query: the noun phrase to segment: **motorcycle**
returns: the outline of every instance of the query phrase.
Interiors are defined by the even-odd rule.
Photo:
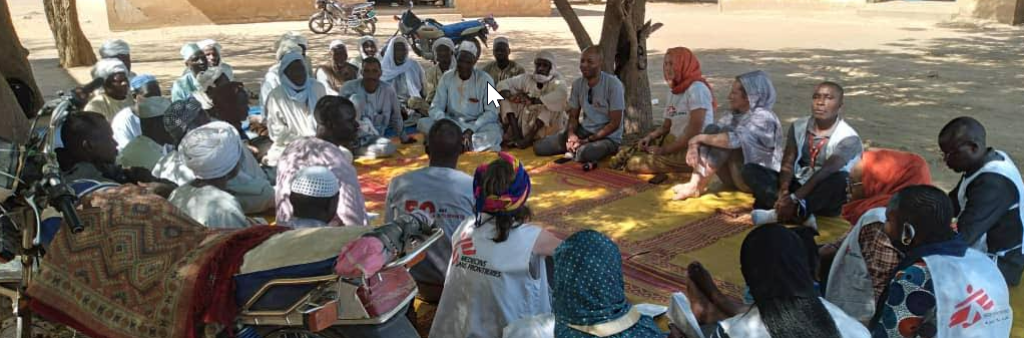
[[[467,40],[480,44],[486,45],[488,32],[498,30],[498,25],[493,16],[446,25],[440,23],[433,19],[428,18],[424,20],[419,18],[413,11],[413,4],[410,0],[408,9],[402,12],[400,16],[393,16],[399,23],[398,31],[393,35],[400,34],[409,40],[413,50],[417,55],[427,60],[434,61],[433,45],[435,41],[443,37],[451,38],[456,46]]]
[[[377,228],[345,228],[362,233],[344,244],[343,253],[354,243],[369,237],[379,240],[384,248],[382,262],[376,270],[363,270],[357,275],[338,275],[331,269],[312,270],[315,274],[298,277],[287,273],[259,276],[247,291],[235,293],[239,306],[232,330],[236,336],[245,338],[333,338],[374,337],[418,337],[414,328],[405,315],[418,291],[407,268],[444,234],[426,214],[415,213],[398,217],[392,222]],[[51,242],[57,235],[72,238],[87,230],[75,209],[87,195],[115,185],[89,181],[66,182],[62,178],[54,150],[58,126],[69,116],[80,111],[89,92],[103,84],[95,81],[71,94],[64,94],[49,103],[33,121],[33,131],[40,117],[49,117],[49,126],[36,132],[25,145],[4,146],[3,152],[16,154],[15,166],[1,161],[0,176],[14,179],[0,182],[0,188],[13,193],[0,206],[0,259],[17,262],[14,269],[0,269],[0,297],[10,301],[15,317],[0,328],[0,336],[25,338],[41,336],[74,327],[75,323],[47,322],[34,315],[30,301],[39,301],[26,292],[44,273],[41,266]],[[287,253],[288,249],[265,243],[265,251]],[[307,241],[323,241],[326,236],[313,234],[299,237]],[[45,207],[51,207],[63,216],[46,218]],[[243,274],[236,274],[234,278],[239,285],[243,284]],[[364,267],[363,257],[356,256],[354,262]],[[331,231],[330,227],[307,231]],[[329,260],[331,268],[335,260]]]
[[[378,20],[374,6],[374,2],[368,2],[356,4],[340,4],[335,0],[316,0],[315,6],[319,11],[313,14],[309,19],[308,25],[310,30],[316,34],[325,34],[331,31],[334,26],[339,26],[345,35],[350,29],[359,36],[376,34],[376,24]]]

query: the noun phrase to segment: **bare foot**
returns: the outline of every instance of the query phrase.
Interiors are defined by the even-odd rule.
[[[680,184],[673,187],[672,189],[675,194],[672,200],[686,200],[691,198],[695,198],[699,197],[701,193],[701,189],[696,184],[690,183]]]
[[[698,262],[693,262],[687,268],[688,276],[695,286],[699,288],[704,295],[722,312],[729,317],[737,314],[743,312],[740,306],[725,296],[715,284],[712,276],[709,271]]]
[[[715,304],[710,301],[693,280],[688,278],[686,281],[686,291],[685,293],[690,301],[691,309],[698,322],[703,325],[715,323],[723,319],[728,318],[725,314],[721,312]]]

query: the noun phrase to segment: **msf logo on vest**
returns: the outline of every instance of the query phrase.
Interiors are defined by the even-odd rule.
[[[969,328],[979,323],[982,319],[984,314],[992,310],[996,304],[988,295],[983,288],[975,290],[971,285],[968,285],[966,290],[969,295],[966,299],[962,301],[955,306],[955,311],[951,317],[949,327],[951,328],[959,326],[965,329]]]
[[[463,233],[458,243],[456,244],[459,249],[453,252],[452,259],[452,263],[454,264],[457,262],[461,251],[461,255],[475,255],[476,253],[472,239],[472,237],[465,233]]]

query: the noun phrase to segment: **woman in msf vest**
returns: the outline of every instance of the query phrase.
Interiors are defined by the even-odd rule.
[[[953,205],[944,192],[932,186],[918,185],[903,189],[891,199],[887,211],[885,231],[898,250],[906,252],[887,289],[880,297],[871,328],[874,337],[947,337],[970,338],[976,337],[1001,338],[1009,337],[1012,321],[1008,290],[995,263],[982,252],[970,248],[950,226],[953,216]]]
[[[499,153],[499,159],[476,168],[473,183],[476,215],[462,223],[453,235],[453,253],[435,318],[429,336],[453,338],[500,337],[505,326],[521,318],[552,312],[550,294],[544,257],[552,256],[561,241],[552,234],[537,226],[527,223],[531,215],[527,202],[531,189],[530,178],[523,164],[508,153]]]

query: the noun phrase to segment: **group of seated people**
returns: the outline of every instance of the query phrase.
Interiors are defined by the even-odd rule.
[[[441,39],[434,45],[436,61],[426,72],[409,54],[409,41],[396,36],[379,52],[373,36],[358,39],[359,56],[350,61],[344,42],[331,42],[326,62],[314,70],[307,54],[309,43],[299,34],[287,33],[277,43],[276,64],[269,69],[259,90],[262,120],[249,117],[248,93],[221,57],[221,46],[213,40],[187,44],[180,50],[186,68],[165,99],[154,76],[132,73],[128,44],[118,39],[103,44],[93,75],[105,81],[80,114],[71,115],[61,128],[58,157],[68,179],[138,184],[167,199],[199,223],[212,228],[242,228],[265,221],[248,217],[274,211],[277,225],[294,227],[365,226],[370,222],[352,158],[393,156],[400,143],[417,142],[406,130],[414,126],[423,135],[430,166],[399,175],[388,186],[383,221],[420,209],[432,215],[446,235],[412,271],[424,302],[438,304],[430,337],[501,337],[504,331],[535,330],[559,337],[681,337],[680,331],[663,332],[626,301],[620,255],[613,241],[598,232],[582,231],[563,240],[532,222],[528,201],[532,189],[528,167],[501,148],[533,148],[536,156],[559,156],[582,163],[587,171],[611,156],[613,166],[644,175],[692,171],[688,182],[672,188],[678,200],[701,196],[715,176],[727,187],[754,194],[753,229],[742,245],[740,263],[752,302],[736,302],[716,288],[710,275],[698,262],[690,266],[687,293],[696,316],[711,337],[1008,337],[1012,315],[1007,287],[1019,285],[1024,267],[1023,185],[1019,171],[1007,154],[986,146],[984,126],[969,116],[954,119],[938,134],[944,162],[964,177],[948,195],[931,186],[926,164],[920,156],[888,150],[865,150],[855,129],[844,119],[844,89],[832,81],[814,87],[810,115],[796,120],[786,131],[773,109],[777,94],[768,74],[760,70],[736,76],[729,95],[728,112],[715,122],[717,102],[694,54],[688,48],[671,48],[665,58],[665,80],[671,89],[662,125],[632,145],[623,145],[624,86],[614,75],[604,72],[600,47],[587,48],[580,58],[581,76],[570,85],[556,69],[555,56],[546,50],[536,54],[533,74],[509,59],[509,40],[497,38],[492,45],[495,61],[476,69],[481,50],[475,43]],[[843,216],[857,226],[837,243],[815,245],[816,218]],[[468,175],[456,168],[461,153],[495,151],[499,157]],[[498,106],[486,104],[488,85],[494,85],[506,99]],[[265,125],[265,135],[253,134],[254,125]]]

